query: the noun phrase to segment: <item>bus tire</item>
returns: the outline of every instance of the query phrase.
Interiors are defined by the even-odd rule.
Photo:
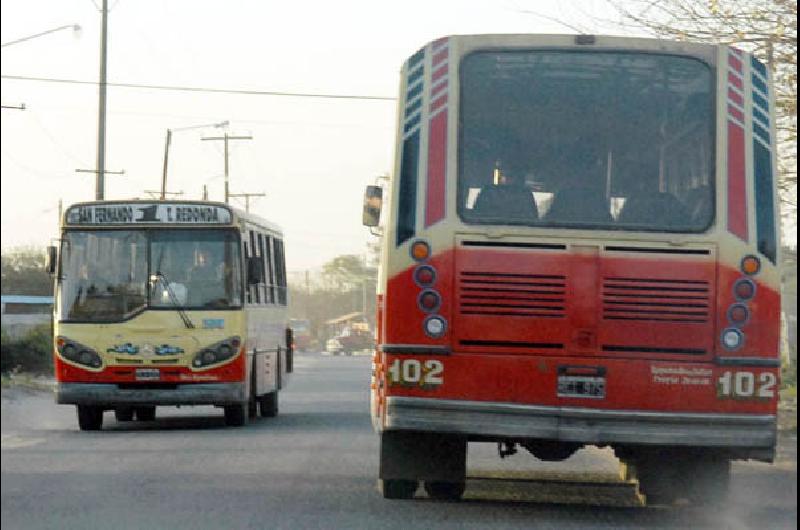
[[[134,409],[130,407],[119,407],[114,410],[115,418],[118,422],[131,422],[134,418]]]
[[[389,499],[412,499],[418,487],[418,481],[401,479],[385,479],[381,481],[381,490],[384,498]]]
[[[240,403],[233,405],[228,405],[224,406],[224,410],[225,424],[228,426],[243,426],[247,424],[248,416],[248,402]]]
[[[87,431],[96,431],[102,429],[103,417],[103,409],[97,406],[77,405],[76,407],[79,426],[80,430]]]
[[[261,417],[274,417],[278,415],[279,408],[278,405],[278,392],[276,391],[264,395],[259,398],[259,406]]]
[[[430,481],[425,481],[424,488],[429,497],[434,500],[451,501],[459,501],[463,495],[465,488],[465,482],[452,482]]]
[[[154,421],[156,416],[156,406],[143,406],[134,408],[135,414],[137,421],[145,421],[147,422]]]

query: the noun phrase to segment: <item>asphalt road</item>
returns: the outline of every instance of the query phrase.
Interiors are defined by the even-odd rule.
[[[242,428],[225,428],[221,410],[208,407],[186,408],[159,408],[156,422],[119,424],[108,411],[103,432],[79,432],[73,407],[55,405],[49,394],[2,390],[2,470],[0,520],[3,530],[38,528],[78,529],[279,528],[590,528],[797,528],[796,434],[781,436],[781,456],[777,464],[735,463],[730,504],[714,512],[691,507],[649,508],[640,506],[634,487],[617,480],[617,462],[608,450],[584,449],[562,464],[542,463],[524,452],[500,461],[492,444],[470,444],[468,462],[469,480],[464,501],[455,504],[429,501],[421,487],[413,501],[385,501],[376,489],[378,439],[371,429],[368,413],[369,357],[327,357],[309,354],[297,357],[295,376],[281,398],[279,417],[257,420]]]

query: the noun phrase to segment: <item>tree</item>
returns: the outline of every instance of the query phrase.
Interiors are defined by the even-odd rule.
[[[48,296],[53,294],[53,280],[45,270],[45,263],[46,255],[43,249],[39,249],[32,247],[19,247],[3,253],[1,258],[2,264],[1,268],[2,294],[39,295]]]
[[[776,126],[778,137],[778,156],[779,190],[785,226],[795,226],[797,207],[797,6],[796,0],[663,0],[656,2],[649,0],[610,1],[627,23],[644,29],[659,37],[681,40],[729,44],[751,53],[768,65],[774,80],[776,111]]]

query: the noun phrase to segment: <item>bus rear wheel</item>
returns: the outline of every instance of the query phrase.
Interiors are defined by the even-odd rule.
[[[456,501],[460,500],[465,490],[465,482],[452,482],[426,481],[424,484],[424,488],[429,497],[435,500],[452,501]]]
[[[384,499],[409,499],[413,498],[418,486],[418,481],[414,480],[390,479],[381,480],[381,488]]]
[[[139,421],[154,421],[156,416],[156,406],[145,406],[143,407],[137,407],[134,409],[136,418]]]
[[[259,398],[259,406],[261,417],[274,417],[278,415],[278,392],[276,391],[264,395]]]
[[[119,407],[114,410],[115,418],[118,422],[129,422],[133,420],[134,416],[134,412],[133,408],[129,407]]]
[[[247,424],[249,409],[248,411],[249,404],[246,402],[233,405],[228,405],[224,406],[224,410],[225,424],[228,426],[243,426]]]
[[[76,405],[79,426],[80,430],[87,431],[94,431],[101,430],[103,421],[103,409],[96,406]]]

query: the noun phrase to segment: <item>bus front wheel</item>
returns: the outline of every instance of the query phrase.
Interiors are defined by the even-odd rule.
[[[228,426],[242,426],[246,425],[248,418],[249,404],[246,402],[233,405],[226,405],[224,408],[225,424]]]
[[[264,395],[259,398],[259,403],[260,413],[262,417],[274,417],[278,415],[278,392],[276,391]]]
[[[89,431],[94,431],[101,430],[103,421],[103,408],[95,406],[76,405],[79,426],[80,430]]]
[[[381,486],[383,497],[387,499],[412,499],[418,487],[418,481],[413,480],[389,479],[381,480]]]

